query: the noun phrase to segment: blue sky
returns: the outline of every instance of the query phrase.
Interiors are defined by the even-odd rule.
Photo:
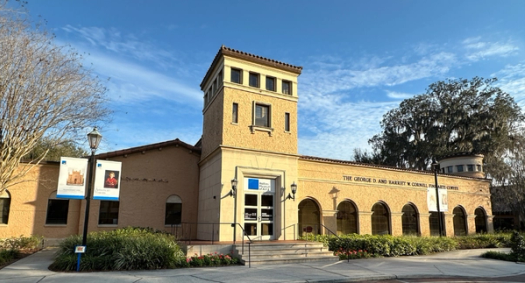
[[[113,121],[101,129],[104,139],[99,152],[116,150],[179,138],[192,145],[201,137],[203,96],[199,84],[221,45],[303,67],[303,72],[299,79],[299,154],[351,160],[354,148],[370,149],[367,140],[381,131],[380,122],[384,113],[398,106],[402,100],[424,92],[430,83],[448,78],[499,77],[498,86],[512,95],[521,106],[525,106],[525,1],[396,1],[269,1],[247,0],[241,1],[75,0],[29,0],[27,7],[32,18],[40,16],[47,21],[47,26],[56,36],[56,44],[69,45],[86,54],[86,62],[91,63],[94,72],[107,81],[109,102],[114,112]]]

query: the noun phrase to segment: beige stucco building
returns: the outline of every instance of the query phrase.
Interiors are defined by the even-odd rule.
[[[298,78],[303,68],[224,47],[219,50],[200,86],[204,93],[202,138],[195,146],[175,140],[97,155],[97,159],[122,161],[120,201],[91,201],[89,232],[129,226],[151,227],[171,232],[181,239],[224,241],[235,241],[248,237],[253,240],[293,240],[306,233],[320,234],[343,233],[408,235],[439,235],[439,215],[428,206],[436,203],[435,175],[433,171],[416,171],[300,155],[297,148],[298,130],[297,126]],[[27,177],[28,181],[11,188],[0,197],[4,212],[0,229],[0,237],[36,234],[52,239],[82,233],[85,201],[55,199],[59,164],[50,163],[36,166]],[[482,172],[482,155],[447,158],[441,161],[441,171],[437,175],[444,234],[450,236],[492,231],[492,214],[489,185]]]

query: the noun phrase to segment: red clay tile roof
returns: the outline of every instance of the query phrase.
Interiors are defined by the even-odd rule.
[[[98,158],[110,158],[118,156],[122,156],[128,154],[140,152],[148,150],[161,148],[171,146],[179,146],[184,147],[195,153],[200,154],[202,148],[193,146],[181,141],[177,138],[178,139],[158,143],[141,146],[120,150],[94,155]]]
[[[281,69],[295,73],[299,75],[302,71],[302,66],[296,66],[275,60],[256,55],[249,53],[237,50],[222,45],[209,68],[200,85],[201,89],[202,90],[211,73],[220,59],[222,55],[238,58],[264,65]]]

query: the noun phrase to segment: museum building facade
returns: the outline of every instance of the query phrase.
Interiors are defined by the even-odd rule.
[[[175,140],[100,154],[96,158],[122,162],[120,197],[119,201],[91,200],[89,231],[111,230],[119,227],[136,226],[150,227],[171,232],[181,239],[217,241],[258,240],[292,240],[306,234],[344,234],[439,235],[439,214],[429,207],[429,200],[435,193],[436,175],[439,188],[445,192],[441,211],[442,233],[447,236],[493,231],[489,181],[483,175],[483,156],[454,156],[441,160],[440,172],[411,170],[302,155],[298,154],[297,102],[299,98],[296,84],[303,68],[221,46],[200,86],[204,93],[203,106],[203,132],[201,140],[194,145]],[[34,167],[26,177],[27,181],[11,188],[0,195],[3,210],[0,237],[37,234],[51,240],[82,233],[85,200],[56,199],[56,192],[59,167],[57,163],[48,162]]]

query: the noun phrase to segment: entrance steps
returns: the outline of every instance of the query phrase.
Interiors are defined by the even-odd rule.
[[[333,252],[328,250],[323,244],[318,242],[296,241],[291,242],[279,241],[262,241],[258,242],[252,242],[252,244],[244,243],[244,253],[241,245],[234,245],[234,248],[238,257],[240,258],[240,262],[245,265],[279,264],[294,263],[302,263],[312,261],[339,261],[338,257],[333,255]]]

